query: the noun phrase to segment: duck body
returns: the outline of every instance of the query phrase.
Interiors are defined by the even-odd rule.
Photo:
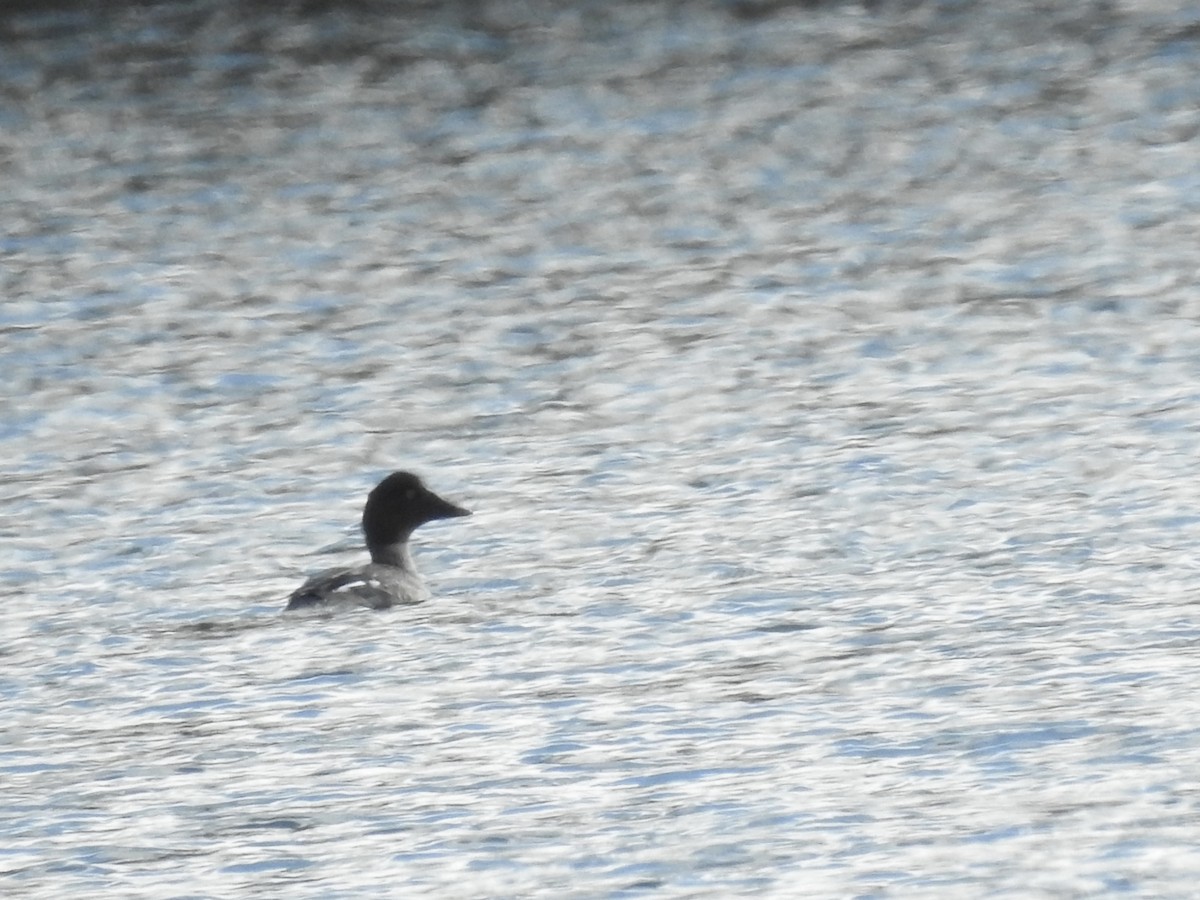
[[[286,610],[320,607],[349,606],[363,606],[375,609],[385,609],[396,605],[417,604],[430,598],[430,592],[417,572],[403,570],[393,566],[367,564],[362,566],[330,569],[312,576],[290,595]]]

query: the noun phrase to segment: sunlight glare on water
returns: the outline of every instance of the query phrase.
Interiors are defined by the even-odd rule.
[[[5,497],[0,509],[0,587],[3,591],[0,893],[7,897],[204,897],[1191,896],[1199,869],[1197,646],[1197,425],[1197,47],[1195,11],[1185,4],[745,3],[415,4],[234,9],[214,3],[20,9],[0,14],[1,381]],[[475,514],[422,527],[413,551],[436,596],[421,607],[281,616],[286,597],[308,573],[365,559],[356,525],[368,489],[402,467]]]

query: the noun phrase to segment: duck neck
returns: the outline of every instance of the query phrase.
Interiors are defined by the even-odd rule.
[[[389,565],[410,572],[416,572],[410,553],[407,540],[401,540],[393,543],[368,545],[372,563],[380,565]]]

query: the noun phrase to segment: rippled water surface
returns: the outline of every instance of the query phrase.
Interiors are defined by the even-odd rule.
[[[0,16],[0,593],[0,893],[8,897],[1192,896],[1200,872],[1200,626],[1200,445],[1200,11],[1188,3],[540,3],[239,6],[214,2],[12,10]],[[418,607],[326,617],[279,614],[304,574],[364,558],[355,526],[367,489],[394,468],[411,468],[475,516],[424,527],[414,549],[436,598]]]

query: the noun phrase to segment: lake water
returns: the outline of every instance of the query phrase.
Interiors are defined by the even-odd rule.
[[[0,893],[7,897],[1190,897],[1200,876],[1200,324],[1200,7],[1178,2],[615,3],[231,4],[189,3],[30,6],[0,15],[0,396]],[[329,617],[280,615],[287,595],[311,571],[364,559],[356,524],[367,489],[401,467],[476,515],[422,528],[413,551],[436,597],[423,606]]]

